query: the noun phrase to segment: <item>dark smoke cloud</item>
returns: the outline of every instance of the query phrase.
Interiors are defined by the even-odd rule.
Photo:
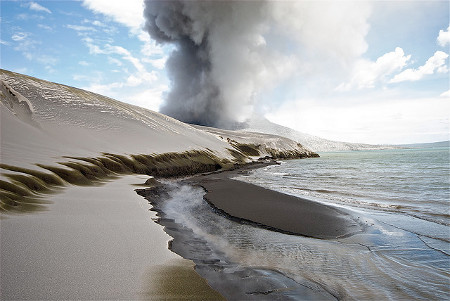
[[[160,1],[144,0],[145,6],[144,14],[146,21],[145,27],[152,39],[162,44],[173,44],[175,49],[165,64],[171,84],[170,90],[160,111],[185,122],[220,127],[230,128],[252,116],[256,102],[274,108],[272,104],[266,105],[268,100],[280,105],[281,94],[275,95],[277,99],[273,102],[271,92],[280,93],[280,89],[286,92],[291,100],[303,97],[316,97],[325,91],[332,91],[347,75],[351,65],[368,49],[365,39],[368,29],[367,20],[370,10],[367,2],[331,1],[193,1]]]
[[[255,2],[242,3],[231,1],[154,1],[146,0],[144,14],[146,21],[145,28],[153,39],[160,43],[173,43],[176,47],[165,64],[172,86],[160,111],[170,116],[189,123],[223,127],[232,127],[252,104],[253,100],[251,95],[239,93],[247,88],[238,86],[242,76],[254,76],[247,72],[249,63],[238,57],[241,54],[237,43],[245,43],[249,39],[254,39],[252,32],[261,20],[259,15],[262,4]],[[251,83],[245,83],[249,80],[242,80],[241,84],[249,84],[251,89]],[[233,93],[224,89],[239,89]],[[243,99],[229,99],[233,95]],[[243,33],[251,36],[242,38]]]

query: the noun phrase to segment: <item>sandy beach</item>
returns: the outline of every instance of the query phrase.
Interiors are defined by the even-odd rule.
[[[176,298],[182,295],[194,299],[203,299],[217,300],[219,295],[208,286],[204,280],[195,273],[192,263],[171,252],[167,247],[170,237],[162,231],[162,227],[153,222],[154,212],[149,211],[150,207],[147,201],[134,192],[135,184],[142,184],[149,177],[137,176],[126,176],[102,185],[84,187],[72,186],[67,188],[62,192],[49,197],[50,204],[46,210],[29,215],[8,215],[1,218],[1,284],[1,300],[47,300],[51,299],[68,300],[118,299],[125,300],[156,300]]]

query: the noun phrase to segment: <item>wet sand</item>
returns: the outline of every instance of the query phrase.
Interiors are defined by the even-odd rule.
[[[167,262],[163,265],[155,266],[148,270],[147,277],[147,282],[157,284],[150,287],[148,291],[144,291],[142,295],[142,300],[153,300],[157,301],[162,300],[201,300],[205,301],[207,300],[216,301],[225,300],[225,298],[209,286],[205,279],[200,276],[194,269],[194,264],[192,261],[181,258]]]
[[[285,233],[324,239],[332,239],[345,237],[363,231],[363,227],[351,213],[341,209],[305,199],[266,189],[262,187],[236,180],[230,179],[240,173],[246,173],[245,169],[194,177],[191,182],[202,186],[206,191],[205,199],[221,213],[226,215],[230,218],[245,222],[252,223],[258,226]],[[247,168],[253,168],[258,166],[256,165]]]
[[[214,241],[223,234],[220,224],[226,219],[201,199],[203,192],[200,187],[191,187],[190,180],[166,185],[157,185],[148,189],[142,189],[137,192],[152,203],[153,210],[157,212],[158,218],[156,222],[164,227],[164,231],[173,238],[169,246],[170,250],[186,259],[192,260],[195,264],[195,271],[203,277],[209,285],[228,300],[300,300],[336,300],[336,297],[326,290],[319,284],[302,277],[297,276],[295,280],[281,271],[262,266],[246,266],[234,261],[226,255],[227,251],[218,247]],[[187,297],[178,293],[176,289],[169,292],[176,297]],[[185,218],[190,221],[198,219],[199,223],[186,222]],[[235,235],[239,237],[240,231],[235,228]],[[222,247],[228,248],[225,243]],[[183,190],[183,195],[178,194]],[[176,207],[170,207],[170,203]],[[211,225],[214,225],[211,233]]]

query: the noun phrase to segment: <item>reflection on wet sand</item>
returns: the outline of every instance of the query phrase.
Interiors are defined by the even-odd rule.
[[[175,259],[163,265],[155,266],[148,271],[145,279],[148,290],[142,293],[142,299],[145,300],[226,300],[219,293],[215,291],[207,284],[206,280],[199,276],[194,269],[194,264],[190,261],[182,259]]]

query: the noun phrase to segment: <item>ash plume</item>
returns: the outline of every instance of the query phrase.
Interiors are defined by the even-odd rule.
[[[259,33],[258,25],[262,22],[264,2],[210,1],[145,1],[145,7],[146,29],[154,40],[161,43],[173,43],[176,47],[165,64],[172,86],[160,111],[175,118],[190,123],[223,127],[229,127],[245,118],[251,110],[254,101],[253,92],[253,70],[258,69],[245,52],[251,53],[252,48],[258,47]]]
[[[282,90],[299,91],[298,87],[306,86],[310,92],[315,72],[330,73],[346,68],[353,59],[361,55],[366,49],[365,36],[367,32],[368,9],[366,4],[358,4],[346,2],[262,1],[166,1],[144,0],[145,29],[154,40],[162,44],[170,44],[175,46],[166,63],[166,69],[172,86],[159,110],[163,113],[185,122],[225,128],[231,128],[248,119],[253,113],[255,105],[267,96],[270,91],[281,83],[286,82]],[[322,80],[317,86],[321,91],[325,88]]]

